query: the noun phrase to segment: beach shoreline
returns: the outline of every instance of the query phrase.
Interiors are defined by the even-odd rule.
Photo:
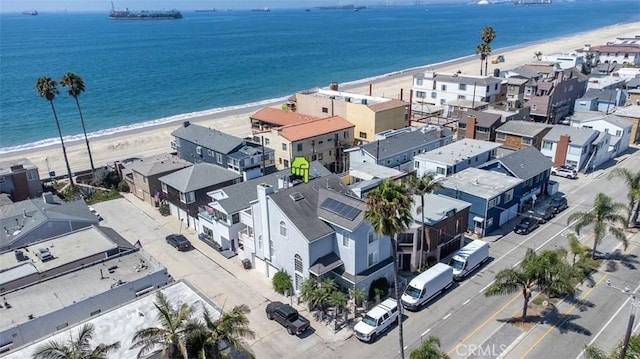
[[[251,135],[249,116],[262,108],[279,105],[286,101],[286,97],[274,98],[241,105],[177,115],[165,118],[147,121],[141,124],[159,122],[148,126],[126,129],[120,132],[111,133],[90,138],[91,150],[95,166],[100,167],[129,157],[144,157],[172,151],[170,144],[172,139],[171,132],[185,121],[216,129],[240,137],[247,137]],[[505,69],[516,67],[535,60],[533,53],[540,50],[544,53],[572,52],[586,44],[598,45],[615,40],[616,37],[640,35],[640,21],[613,25],[567,36],[527,43],[494,50],[489,57],[489,74],[496,68]],[[369,94],[370,88],[372,96],[400,99],[402,92],[402,99],[408,101],[414,75],[430,69],[445,73],[462,72],[463,74],[478,75],[480,65],[478,55],[468,55],[457,58],[339,84],[341,90],[361,94]],[[0,153],[5,161],[20,158],[27,158],[39,167],[41,178],[47,178],[50,169],[61,175],[66,172],[59,141],[48,145]],[[72,171],[78,172],[90,169],[84,137],[64,141]],[[505,63],[491,64],[490,60],[499,54],[505,56]]]

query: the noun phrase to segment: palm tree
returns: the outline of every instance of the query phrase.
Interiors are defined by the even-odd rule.
[[[547,252],[555,252],[548,250],[544,251],[539,255],[532,249],[528,249],[523,260],[517,268],[510,268],[504,269],[497,273],[495,277],[495,281],[485,290],[485,296],[490,296],[510,294],[521,291],[524,301],[523,305],[522,320],[526,320],[528,306],[533,290],[536,288],[545,292],[564,293],[574,294],[575,290],[575,283],[566,275],[570,272],[563,269],[558,270],[556,266],[549,267],[549,257],[555,257],[555,255]]]
[[[94,337],[95,329],[93,324],[84,324],[78,332],[78,336],[74,341],[73,337],[67,342],[60,342],[52,341],[37,348],[35,352],[32,356],[32,359],[108,359],[108,354],[120,348],[120,343],[116,342],[111,344],[100,344],[96,347],[92,349],[90,343]]]
[[[87,148],[89,158],[92,172],[92,176],[95,177],[95,169],[93,161],[90,147],[87,135],[84,121],[83,116],[79,102],[78,98],[85,90],[85,85],[83,79],[79,76],[73,73],[69,72],[62,78],[61,83],[62,86],[69,89],[69,95],[75,99],[75,100],[80,117]]]
[[[491,48],[488,44],[484,43],[482,43],[477,46],[476,53],[480,55],[481,62],[480,67],[480,75],[484,74],[483,73],[482,71],[483,69],[483,63],[487,62],[488,57],[491,52]]]
[[[440,339],[434,336],[430,336],[427,340],[422,343],[418,348],[413,350],[410,355],[410,359],[449,359],[448,355],[440,350]]]
[[[640,171],[633,173],[630,169],[620,167],[615,169],[609,174],[608,178],[618,177],[623,179],[628,189],[627,197],[628,201],[627,214],[628,227],[633,227],[637,220],[640,210]]]
[[[233,308],[230,312],[223,312],[217,320],[213,320],[208,310],[203,305],[203,321],[191,322],[187,325],[187,345],[192,353],[202,359],[222,359],[224,356],[220,349],[226,344],[230,345],[233,349],[244,354],[244,357],[255,358],[252,352],[243,345],[241,338],[246,338],[253,339],[256,333],[249,328],[249,320],[245,315],[251,311],[247,305],[243,304]]]
[[[575,231],[579,236],[580,230],[589,225],[593,225],[595,238],[592,249],[592,258],[596,260],[596,252],[597,246],[608,232],[622,242],[625,249],[628,247],[628,240],[623,230],[615,226],[619,224],[626,226],[626,218],[618,213],[626,207],[622,204],[614,201],[610,197],[603,193],[599,193],[596,198],[594,203],[594,207],[591,211],[585,212],[576,212],[569,216],[567,220],[568,224],[576,220]]]
[[[410,177],[409,184],[409,189],[412,194],[420,197],[421,203],[420,211],[421,217],[421,229],[422,235],[418,268],[422,268],[423,247],[426,242],[428,246],[426,232],[424,222],[425,224],[424,209],[425,207],[424,196],[443,188],[441,183],[435,179],[435,174],[431,173],[428,173],[419,178],[415,174]],[[429,247],[427,247],[427,251],[430,251]]]
[[[375,232],[381,235],[389,236],[392,244],[394,277],[394,290],[397,302],[399,313],[398,317],[399,339],[401,358],[404,359],[403,329],[402,324],[402,309],[400,297],[398,274],[397,251],[397,235],[403,232],[413,220],[411,212],[412,197],[409,196],[407,188],[400,184],[394,181],[386,180],[379,185],[376,189],[370,192],[367,198],[366,205],[365,217],[371,224]]]
[[[488,73],[487,69],[488,65],[488,56],[489,56],[491,52],[491,48],[490,46],[492,42],[496,37],[497,36],[496,32],[493,27],[489,26],[486,26],[481,32],[481,38],[483,41],[483,43],[487,45],[488,51],[486,52],[485,59],[485,77]]]
[[[36,85],[36,89],[40,97],[44,98],[49,101],[53,112],[59,134],[60,139],[63,152],[64,159],[66,164],[70,184],[73,188],[74,184],[73,177],[71,171],[62,134],[61,129],[55,108],[53,102],[57,94],[59,94],[56,81],[51,78],[47,76],[43,76],[37,79]]]
[[[361,289],[354,286],[354,288],[350,290],[350,296],[353,301],[354,309],[353,307],[354,319],[357,315],[357,310],[359,303],[360,303],[364,300],[365,296],[365,292]]]
[[[623,343],[621,340],[611,353],[607,354],[601,349],[594,345],[589,345],[585,346],[584,356],[588,359],[619,359],[622,353]],[[624,358],[640,358],[640,335],[636,334],[630,336],[629,344]]]
[[[156,346],[161,345],[163,355],[167,355],[168,359],[184,359],[188,358],[187,353],[186,338],[189,332],[189,322],[194,312],[194,308],[185,303],[174,307],[162,292],[157,292],[154,305],[158,311],[157,319],[160,323],[160,327],[145,328],[137,331],[132,339],[133,344],[129,349],[140,348],[138,358],[152,351]]]
[[[541,51],[535,51],[534,54],[534,58],[538,59],[536,60],[539,61],[540,61],[543,54]]]

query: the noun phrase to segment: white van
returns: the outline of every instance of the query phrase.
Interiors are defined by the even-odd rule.
[[[438,263],[411,280],[409,284],[402,295],[401,299],[403,307],[409,310],[416,311],[423,305],[438,294],[447,290],[453,283],[453,268],[443,263]]]
[[[369,342],[374,341],[377,337],[394,323],[397,321],[398,315],[397,299],[389,298],[384,301],[369,311],[361,321],[357,323],[354,327],[355,336],[362,341]]]
[[[474,240],[456,252],[448,264],[453,268],[453,275],[455,280],[462,280],[467,275],[487,261],[489,257],[489,246],[487,242],[480,240]]]

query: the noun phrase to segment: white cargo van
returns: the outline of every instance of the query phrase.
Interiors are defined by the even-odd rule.
[[[489,257],[489,246],[487,242],[480,240],[474,240],[459,250],[450,260],[449,264],[453,269],[454,280],[462,280],[464,277],[487,261]]]
[[[394,323],[397,321],[398,313],[397,300],[392,298],[389,298],[370,310],[361,321],[357,323],[354,327],[355,336],[362,341],[368,342],[372,341]]]
[[[415,311],[431,299],[440,293],[446,291],[453,283],[453,268],[443,263],[438,263],[411,280],[409,284],[402,295],[401,299],[403,307],[409,310]]]

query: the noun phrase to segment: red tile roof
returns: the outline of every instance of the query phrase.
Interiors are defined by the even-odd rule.
[[[276,127],[289,125],[312,120],[319,119],[317,117],[286,111],[279,109],[268,107],[260,110],[250,117],[253,120],[257,120],[275,125]]]
[[[304,122],[281,127],[278,131],[281,136],[292,142],[298,141],[314,137],[355,127],[356,126],[343,118],[338,116],[312,120]]]

